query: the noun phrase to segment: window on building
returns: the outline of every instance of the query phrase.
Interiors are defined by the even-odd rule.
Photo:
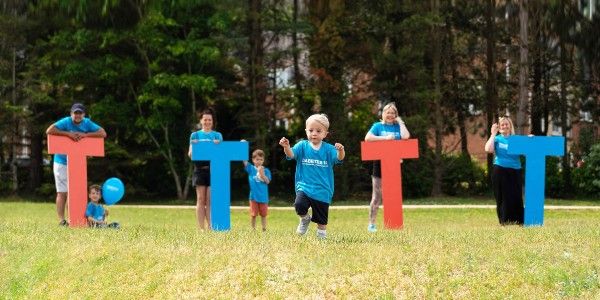
[[[563,136],[561,122],[560,117],[554,117],[552,120],[551,125],[552,123],[552,130],[551,134],[554,136]],[[572,136],[571,130],[568,130],[566,134],[566,137],[569,138]],[[567,120],[567,127],[570,127],[570,120]]]
[[[282,118],[284,119],[276,119],[275,122],[275,126],[279,128],[284,128],[286,130],[290,129],[289,128],[289,120],[286,118]]]

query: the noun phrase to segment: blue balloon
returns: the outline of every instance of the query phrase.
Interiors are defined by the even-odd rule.
[[[115,177],[109,179],[103,184],[102,191],[102,195],[104,200],[107,205],[112,205],[120,201],[124,194],[124,186],[121,180]]]

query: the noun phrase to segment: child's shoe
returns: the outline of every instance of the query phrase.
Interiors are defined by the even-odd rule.
[[[317,238],[318,238],[322,240],[326,240],[327,238],[326,232],[325,234],[324,232],[322,233],[318,231],[317,234]]]
[[[62,220],[59,224],[61,226],[63,226],[68,227],[69,225],[69,224],[66,220]]]
[[[374,224],[371,224],[369,225],[367,230],[370,232],[376,232],[377,230]]]
[[[306,234],[311,221],[311,217],[310,214],[306,214],[308,215],[303,218],[300,218],[300,223],[297,228],[296,233],[300,235],[302,235]]]
[[[107,226],[110,228],[119,229],[120,227],[120,223],[118,222],[115,222],[111,223]]]

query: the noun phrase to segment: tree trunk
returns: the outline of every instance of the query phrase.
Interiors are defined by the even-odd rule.
[[[528,0],[520,0],[519,3],[520,8],[519,15],[520,23],[519,46],[520,50],[519,71],[519,102],[516,121],[516,133],[521,135],[525,134],[525,128],[527,125],[527,112],[529,100],[528,67]]]
[[[463,103],[464,99],[460,96],[459,85],[460,80],[459,75],[458,67],[457,58],[456,52],[454,51],[455,37],[454,35],[456,30],[452,24],[449,33],[450,40],[449,44],[452,49],[451,61],[450,62],[451,66],[452,101],[454,104],[454,108],[456,109],[457,121],[459,129],[461,148],[461,153],[469,155],[468,144],[468,138],[466,126],[466,118],[467,112]],[[454,4],[452,8],[455,8]]]
[[[198,114],[197,101],[196,94],[194,88],[191,88],[189,92],[190,93],[191,109],[191,115],[187,114],[186,118],[188,119],[186,123],[190,125],[190,131],[192,132],[196,131],[196,125],[198,121],[197,112]],[[192,169],[193,164],[187,155],[187,152],[183,152],[183,161],[188,164],[186,175],[186,179],[183,185],[182,199],[187,199],[188,197],[191,185]],[[187,61],[188,76],[193,74],[192,66],[191,62]]]
[[[16,144],[17,144],[16,140],[13,140],[13,144],[11,148],[11,156],[10,169],[12,180],[12,193],[16,195],[18,194],[19,181],[18,178],[17,157],[17,148]]]
[[[5,164],[5,146],[2,138],[0,138],[0,182],[2,182],[3,172],[3,168]]]
[[[30,141],[31,148],[30,149],[30,156],[29,179],[28,186],[30,191],[34,191],[40,187],[42,183],[43,177],[43,144],[44,136],[41,132],[36,132],[31,134]]]
[[[442,46],[441,28],[435,23],[432,28],[432,47],[433,71],[434,93],[434,98],[433,102],[434,108],[435,132],[435,145],[434,168],[434,180],[431,193],[433,197],[442,195],[442,176],[443,172],[442,157],[442,149],[443,127],[442,110],[441,106],[442,99],[441,90],[442,78],[441,74]],[[433,13],[438,16],[439,13],[439,0],[433,0],[432,5]]]
[[[20,123],[16,113],[13,113],[13,126],[12,131],[11,163],[10,163],[12,175],[12,194],[18,194],[18,190],[19,182],[18,178],[17,159],[17,144],[19,140],[19,135],[20,129],[19,123]],[[17,49],[13,48],[12,74],[12,103],[14,107],[17,103],[16,73],[16,50]]]
[[[531,107],[531,128],[530,132],[535,135],[538,136],[544,135],[542,133],[542,114],[544,110],[544,106],[542,100],[542,71],[541,58],[537,56],[542,53],[536,53],[536,57],[534,61],[533,76],[532,92]],[[536,47],[536,50],[540,49]]]
[[[495,27],[494,20],[495,0],[487,0],[486,25],[486,42],[487,46],[486,61],[486,71],[487,75],[486,90],[487,98],[486,109],[486,113],[487,129],[489,130],[494,123],[497,115],[497,97],[495,71]],[[488,154],[487,158],[488,182],[491,182],[491,170],[493,170],[493,154]]]
[[[177,194],[179,200],[184,200],[185,196],[183,192],[183,187],[181,183],[180,177],[178,173],[174,162],[175,160],[172,153],[172,151],[169,147],[167,150],[162,150],[160,151],[164,158],[166,159],[169,170],[172,174],[175,183]],[[165,140],[165,144],[170,145],[170,137],[169,126],[165,124],[161,124],[161,126]],[[149,130],[148,133],[152,134]],[[157,144],[158,148],[160,146]]]
[[[263,149],[265,148],[266,144],[265,134],[263,130],[266,92],[266,83],[263,64],[264,58],[264,54],[262,32],[262,0],[249,0],[248,22],[250,51],[249,60],[249,74],[248,78],[249,82],[250,93],[252,100],[252,115],[251,122],[255,135],[254,139],[257,147]]]
[[[567,39],[564,29],[560,31],[560,39],[559,43],[560,51],[560,73],[561,78],[560,85],[560,119],[562,135],[564,135],[565,141],[569,141],[567,135],[569,128],[567,121],[569,106],[567,95],[567,89],[568,71],[566,39]],[[568,142],[564,142],[564,155],[562,156],[563,178],[565,186],[565,192],[570,192],[570,165],[569,161],[570,157],[567,146]],[[561,13],[564,14],[565,8],[565,1],[561,0]],[[564,20],[566,16],[563,15],[561,19]]]
[[[461,104],[458,108],[457,115],[457,120],[459,128],[460,135],[461,149],[461,153],[466,154],[464,155],[469,155],[468,144],[468,136],[466,127],[466,123],[465,110],[464,110],[462,105]]]
[[[294,80],[296,92],[295,91],[295,96],[298,100],[298,105],[300,110],[302,114],[300,117],[303,119],[307,118],[311,112],[311,108],[310,104],[306,102],[303,96],[303,76],[300,67],[300,50],[298,40],[298,34],[297,30],[298,24],[298,12],[299,14],[298,0],[293,0],[293,20],[292,43],[292,54],[294,69]]]
[[[543,104],[542,119],[545,126],[544,130],[541,132],[540,136],[547,136],[549,128],[550,120],[550,110],[549,106],[551,94],[550,88],[552,86],[550,77],[551,77],[550,73],[550,69],[551,69],[548,65],[548,61],[549,61],[547,53],[544,53],[542,63],[543,68],[542,73],[543,78],[542,99]],[[545,42],[547,39],[544,39]]]
[[[531,31],[533,38],[531,44],[531,56],[533,60],[532,87],[531,86],[532,93],[530,109],[531,120],[530,129],[531,133],[537,136],[541,136],[545,135],[542,125],[544,121],[543,118],[543,113],[545,109],[545,103],[543,97],[543,89],[542,85],[543,73],[543,63],[544,49],[542,40],[545,33],[542,30],[542,26],[543,22],[542,17],[542,5],[533,1],[530,6]]]

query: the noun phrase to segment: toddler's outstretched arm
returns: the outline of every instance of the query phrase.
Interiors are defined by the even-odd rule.
[[[287,157],[292,159],[294,158],[294,154],[290,146],[289,140],[287,138],[283,137],[282,137],[279,142],[279,143],[284,149],[284,151]]]
[[[338,143],[335,143],[334,147],[338,150],[337,159],[341,161],[342,160],[344,160],[345,156],[345,152],[344,148],[345,148],[342,144]]]

